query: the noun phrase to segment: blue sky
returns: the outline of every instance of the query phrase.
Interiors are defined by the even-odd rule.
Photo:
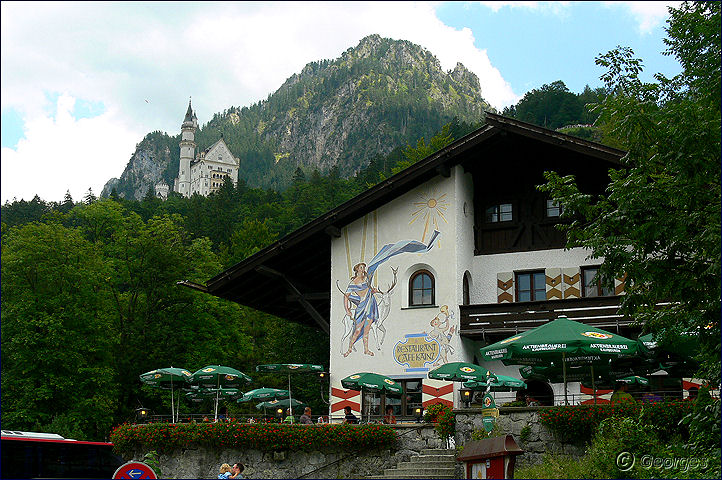
[[[369,34],[412,41],[431,51],[448,71],[459,61],[480,77],[481,95],[499,111],[519,101],[527,91],[560,79],[576,94],[586,85],[599,86],[602,70],[593,63],[595,57],[619,45],[631,47],[644,62],[648,82],[657,71],[670,76],[680,72],[675,58],[663,56],[667,6],[677,2],[213,2],[1,2],[0,22],[2,130],[1,186],[3,203],[14,198],[30,200],[36,193],[45,200],[61,200],[68,189],[77,201],[91,188],[98,195],[109,178],[119,177],[144,134],[157,130],[177,134],[190,96],[201,123],[230,106],[246,106],[265,98],[311,61],[335,58]]]
[[[665,50],[663,23],[647,26],[642,25],[639,18],[629,13],[622,2],[615,4],[596,2],[570,2],[563,7],[540,9],[505,6],[494,12],[485,5],[478,3],[446,3],[437,8],[438,18],[447,25],[457,28],[469,27],[474,33],[475,47],[486,50],[491,62],[511,85],[515,93],[522,95],[527,91],[562,79],[571,92],[580,93],[587,84],[593,88],[603,85],[599,79],[604,69],[595,65],[595,57],[619,46],[630,46],[638,57],[645,60],[646,81],[652,81],[652,74],[658,72],[671,76],[679,73],[680,67],[675,58],[659,54]]]

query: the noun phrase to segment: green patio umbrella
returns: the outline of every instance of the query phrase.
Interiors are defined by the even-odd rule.
[[[265,364],[256,366],[256,371],[260,373],[286,373],[288,376],[288,386],[289,398],[292,399],[291,388],[291,373],[320,373],[324,371],[323,366],[311,364]],[[293,409],[292,405],[290,409]]]
[[[594,384],[588,379],[582,380],[581,383],[585,388],[608,389],[615,389],[617,384],[622,383],[629,385],[635,384],[645,386],[649,383],[648,379],[636,375],[632,375],[621,378],[603,377],[601,378],[597,377]]]
[[[294,408],[301,407],[307,405],[303,402],[295,399],[285,398],[287,399],[275,400],[267,401],[258,403],[256,406],[257,409],[265,409],[272,408],[270,409],[283,408],[285,409],[290,408]]]
[[[563,383],[565,378],[569,381],[575,382],[590,381],[591,377],[589,366],[582,364],[566,365],[566,373],[564,367],[555,365],[553,366],[521,366],[520,373],[524,379],[546,381],[552,383]],[[611,378],[609,373],[610,371],[608,367],[603,365],[597,365],[595,372],[595,380],[602,381],[606,378]],[[629,375],[634,372],[626,372],[619,375]]]
[[[177,421],[177,411],[174,407],[174,392],[175,388],[183,388],[189,386],[189,381],[192,375],[188,370],[181,368],[170,367],[157,369],[139,375],[140,380],[145,384],[163,389],[171,389],[172,424]]]
[[[472,390],[483,391],[488,390],[497,392],[504,391],[521,390],[526,388],[526,381],[518,379],[509,376],[494,374],[495,378],[491,378],[487,381],[470,381],[463,383],[464,387]]]
[[[401,395],[403,391],[402,386],[392,379],[386,376],[374,373],[362,372],[350,375],[342,379],[341,383],[344,388],[364,392],[379,393],[383,393],[391,395]],[[370,409],[366,420],[370,420]]]
[[[643,377],[635,375],[625,377],[616,379],[615,378],[615,382],[620,383],[631,384],[635,384],[645,386],[649,384],[649,380]]]
[[[241,391],[235,388],[226,388],[214,389],[200,388],[202,389],[193,390],[186,393],[186,400],[196,403],[199,403],[207,399],[213,399],[214,403],[214,410],[215,414],[214,421],[217,421],[218,404],[220,399],[232,400],[238,398],[242,393]]]
[[[665,370],[671,375],[677,376],[681,377],[694,374],[697,370],[699,365],[694,357],[699,350],[699,336],[693,333],[685,332],[673,338],[669,338],[662,342],[657,342],[651,333],[639,337],[638,341],[640,345],[640,349],[650,365],[650,370]]]
[[[588,325],[562,317],[537,327],[479,349],[481,361],[501,360],[505,365],[549,365],[554,363],[561,364],[564,383],[565,403],[567,403],[567,381],[566,370],[568,365],[580,364],[590,366],[592,379],[594,383],[594,364],[607,366],[615,359],[633,358],[639,351],[639,343],[634,340]]]
[[[260,400],[264,402],[289,398],[289,391],[285,390],[270,388],[258,388],[245,393],[241,398],[238,398],[237,402],[241,403]]]
[[[492,373],[486,368],[470,363],[464,362],[450,362],[442,365],[428,372],[428,378],[433,379],[459,382],[472,381],[485,382],[490,379],[496,378],[496,375]]]
[[[215,365],[210,365],[200,369],[193,374],[189,382],[201,388],[213,388],[217,393],[223,388],[238,388],[245,383],[250,383],[253,379],[240,371],[227,366]],[[217,417],[218,395],[216,396],[215,407],[214,420],[217,421]]]
[[[320,373],[324,371],[323,366],[310,364],[267,364],[265,365],[260,365],[256,367],[256,372],[269,373],[302,373],[315,372]]]
[[[220,399],[236,399],[244,394],[239,390],[234,388],[208,389],[204,388],[187,392],[185,397],[189,400],[194,401],[201,401],[207,399],[214,399],[217,397]]]

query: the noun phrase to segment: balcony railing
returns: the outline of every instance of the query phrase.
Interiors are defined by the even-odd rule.
[[[472,338],[485,338],[509,335],[531,329],[560,317],[564,317],[607,330],[619,332],[619,328],[629,326],[634,320],[617,312],[621,303],[621,296],[606,296],[604,297],[595,297],[524,302],[470,305],[460,305],[461,316],[460,335]]]

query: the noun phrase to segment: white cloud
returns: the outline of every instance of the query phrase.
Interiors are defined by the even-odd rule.
[[[571,3],[568,1],[481,1],[480,4],[490,8],[493,12],[497,12],[503,8],[522,9],[526,9],[536,11],[544,11],[559,15],[563,15],[566,8]]]
[[[668,7],[678,8],[682,2],[678,1],[671,2],[669,1],[633,1],[631,2],[603,2],[606,7],[613,8],[619,8],[628,10],[638,24],[638,29],[640,34],[649,34],[655,29],[664,23],[668,16]]]
[[[63,94],[58,98],[56,111],[53,116],[37,115],[27,120],[25,137],[19,141],[16,149],[2,148],[2,157],[0,178],[3,202],[15,198],[29,200],[36,194],[46,201],[60,201],[68,189],[75,201],[81,200],[90,187],[98,196],[106,181],[121,172],[133,151],[135,144],[145,132],[124,127],[116,112],[108,111],[97,117],[75,120],[71,114],[76,100],[71,96]]]

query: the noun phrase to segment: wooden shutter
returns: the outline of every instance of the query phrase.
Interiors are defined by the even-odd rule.
[[[497,295],[498,303],[512,303],[514,300],[513,291],[514,293],[514,276],[513,272],[504,272],[497,274]]]
[[[622,277],[616,278],[615,277],[614,290],[614,295],[622,295],[626,294],[625,289],[627,275],[625,273]]]
[[[562,288],[563,292],[563,298],[581,298],[580,287],[580,280],[581,276],[579,268],[573,267],[571,268],[562,268],[562,274],[563,284]]]
[[[547,300],[558,299],[562,299],[562,273],[560,268],[547,268],[545,269],[546,297]]]

